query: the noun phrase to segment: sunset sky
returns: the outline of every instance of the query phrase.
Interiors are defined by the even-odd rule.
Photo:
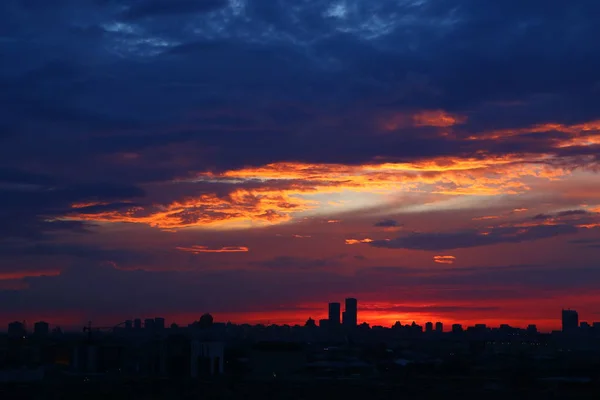
[[[358,297],[359,321],[377,325],[433,322],[524,326],[533,322],[544,331],[560,327],[560,308],[576,308],[582,321],[600,321],[600,53],[598,49],[600,2],[589,0],[339,0],[3,0],[0,9],[0,330],[13,320],[44,321],[77,328],[90,319],[97,325],[114,325],[128,318],[164,316],[168,322],[187,323],[210,311],[217,321],[303,324],[307,318],[324,318],[328,302]]]

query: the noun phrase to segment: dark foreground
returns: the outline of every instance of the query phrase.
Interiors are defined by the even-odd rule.
[[[457,398],[466,399],[483,397],[487,400],[500,399],[530,399],[534,398],[557,399],[600,399],[600,386],[593,383],[536,382],[525,385],[506,384],[489,380],[483,381],[457,378],[444,380],[423,378],[403,383],[367,381],[321,381],[317,380],[288,382],[199,382],[164,380],[152,381],[110,382],[54,383],[32,384],[13,384],[0,386],[0,400],[25,399],[42,399],[46,400],[59,399],[113,400],[158,399],[280,399],[284,400],[357,399],[373,400],[398,398],[409,399],[450,399]]]

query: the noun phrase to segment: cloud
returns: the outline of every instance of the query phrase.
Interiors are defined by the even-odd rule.
[[[480,217],[476,217],[472,218],[472,220],[477,221],[487,220],[491,220],[501,218],[498,216],[482,216]]]
[[[594,189],[600,164],[600,99],[597,85],[600,56],[591,38],[600,36],[600,26],[594,23],[600,4],[534,0],[529,2],[460,0],[442,2],[352,1],[333,5],[330,1],[299,2],[292,8],[282,1],[96,0],[0,1],[0,52],[4,58],[0,80],[0,247],[5,262],[33,270],[61,270],[73,257],[87,262],[111,259],[121,268],[193,266],[204,260],[193,253],[228,250],[221,244],[244,243],[259,258],[263,235],[293,224],[307,224],[306,230],[289,229],[285,237],[301,246],[291,235],[314,236],[316,245],[367,244],[376,247],[422,249],[445,255],[444,250],[531,241],[597,229],[599,216],[578,211],[581,203],[600,204]],[[85,305],[108,312],[127,302],[132,292],[142,291],[131,310],[162,306],[156,293],[182,287],[185,295],[163,305],[176,308],[207,301],[215,294],[192,274],[154,275],[142,272],[82,268],[50,278],[31,278],[32,291],[1,294],[18,311],[57,296],[56,309]],[[238,300],[226,299],[229,309],[249,307],[244,299],[257,297],[253,307],[272,304],[277,295],[291,302],[311,298],[295,286],[310,286],[323,295],[363,290],[352,279],[305,270],[280,287],[275,267],[257,278],[246,272],[202,276],[211,286],[252,283]],[[464,279],[476,286],[468,295],[485,297],[497,279],[508,285],[511,273],[535,287],[560,280],[583,287],[594,279],[591,269],[552,273],[518,269],[437,277],[403,276],[415,286]],[[418,232],[390,240],[365,238],[375,219],[392,214]],[[499,215],[505,224],[475,230],[471,217]],[[379,263],[380,251],[364,246],[369,262]],[[105,291],[112,284],[121,285],[116,299],[107,299]],[[313,217],[332,223],[319,225],[329,237],[307,223]],[[514,221],[529,208],[540,217]],[[513,292],[503,288],[494,293],[509,299]],[[215,242],[195,236],[210,230]],[[410,196],[419,206],[406,207],[404,199]],[[99,288],[85,273],[106,282]],[[376,292],[381,280],[366,286]],[[157,248],[145,251],[138,242]],[[206,288],[208,297],[194,292]],[[320,253],[313,260],[329,259]]]
[[[176,247],[176,249],[181,251],[188,252],[193,254],[208,253],[231,253],[248,252],[250,248],[243,246],[226,246],[218,248],[209,248],[206,246],[195,245],[190,247]]]
[[[454,264],[455,260],[456,262],[456,257],[448,255],[437,255],[433,257],[434,262],[441,264]]]
[[[387,219],[378,222],[373,225],[376,227],[398,227],[402,225],[396,221],[391,219]]]
[[[345,240],[345,244],[349,245],[353,245],[363,243],[370,243],[374,242],[374,240],[369,238],[365,238],[363,239],[347,239]]]
[[[441,233],[414,233],[410,235],[389,240],[376,240],[371,242],[370,245],[376,247],[395,249],[436,250],[447,250],[485,246],[503,243],[518,243],[543,239],[558,236],[578,233],[578,228],[571,225],[563,224],[561,225],[547,225],[533,226],[528,228],[510,227],[498,227],[485,232],[474,229],[453,232]]]
[[[132,5],[122,16],[126,19],[135,19],[149,17],[157,17],[181,14],[206,13],[225,7],[227,4],[227,0],[202,0],[198,1],[192,0],[145,0]]]

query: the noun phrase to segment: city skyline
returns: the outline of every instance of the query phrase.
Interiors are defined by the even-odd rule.
[[[483,320],[467,323],[456,320],[449,322],[435,320],[419,321],[411,320],[403,321],[397,320],[389,325],[374,323],[358,318],[360,309],[356,309],[357,299],[353,298],[345,298],[345,304],[347,308],[341,313],[341,302],[328,302],[325,318],[319,318],[320,314],[315,318],[311,314],[301,322],[295,323],[280,323],[269,321],[258,321],[254,323],[226,320],[214,320],[214,323],[259,326],[308,326],[310,321],[320,328],[334,332],[340,332],[347,329],[354,329],[365,324],[371,328],[376,327],[393,328],[399,324],[403,326],[418,326],[423,333],[432,332],[453,332],[455,327],[461,327],[461,329],[476,328],[496,329],[505,326],[515,329],[527,330],[534,329],[536,333],[547,333],[561,331],[565,333],[573,333],[583,329],[600,329],[600,320],[580,320],[578,311],[571,309],[563,309],[554,324],[560,326],[560,329],[548,329],[533,323],[527,323],[523,325],[513,325],[505,321],[491,326]],[[10,325],[28,332],[33,332],[40,329],[46,333],[50,333],[50,328],[75,332],[97,329],[111,330],[117,328],[124,329],[163,329],[174,326],[181,327],[189,327],[202,322],[203,316],[209,316],[212,325],[214,317],[209,313],[204,313],[200,319],[193,319],[186,321],[170,321],[163,317],[156,317],[141,316],[126,319],[117,323],[94,323],[90,320],[78,325],[62,327],[58,324],[42,320],[31,323],[25,320],[12,321],[8,324],[10,333]],[[341,316],[348,310],[348,304],[350,309],[355,311],[354,317],[347,318],[345,323]],[[29,327],[34,327],[33,331]]]
[[[90,320],[103,326],[133,315],[185,322],[198,317],[198,310],[207,310],[223,321],[301,324],[306,318],[325,319],[331,299],[360,298],[358,322],[387,326],[400,321],[526,326],[531,323],[546,331],[562,327],[556,310],[572,307],[587,321],[600,320],[600,89],[600,54],[591,38],[600,36],[600,3],[533,0],[529,2],[464,0],[431,1],[359,0],[302,2],[238,0],[187,1],[173,0],[80,1],[0,1],[0,52],[3,62],[0,78],[0,302],[0,326],[16,320],[50,320],[61,326],[77,326]]]

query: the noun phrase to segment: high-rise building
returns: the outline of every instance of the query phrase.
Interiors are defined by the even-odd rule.
[[[125,329],[129,330],[132,329],[132,320],[126,320],[125,323]]]
[[[579,324],[578,314],[577,311],[568,309],[567,310],[563,309],[562,312],[562,332],[570,332],[577,331]]]
[[[142,323],[141,319],[137,318],[133,321],[134,330],[135,329],[137,329],[138,330],[142,328]]]
[[[459,333],[463,332],[463,328],[461,324],[453,324],[452,327],[452,332],[455,333]]]
[[[439,333],[442,333],[443,331],[443,323],[441,322],[436,322],[435,327],[435,331]]]
[[[331,302],[333,303],[329,303],[328,312],[328,316],[329,326],[332,327],[339,326],[340,324],[340,318],[341,306],[339,302]]]
[[[25,324],[21,322],[16,321],[8,324],[8,335],[11,337],[21,337],[26,335],[26,333]]]
[[[425,325],[425,332],[430,333],[433,331],[433,323],[431,322],[427,322]]]
[[[164,329],[165,327],[165,319],[161,317],[156,317],[154,320],[154,325],[155,329]]]
[[[150,318],[144,320],[144,328],[147,329],[153,329],[155,328],[154,319]]]
[[[346,298],[345,301],[345,310],[343,316],[343,325],[346,327],[352,328],[357,326],[357,299],[353,298]]]
[[[39,336],[48,335],[50,331],[49,329],[49,325],[48,323],[43,321],[39,321],[34,324],[34,334]]]

